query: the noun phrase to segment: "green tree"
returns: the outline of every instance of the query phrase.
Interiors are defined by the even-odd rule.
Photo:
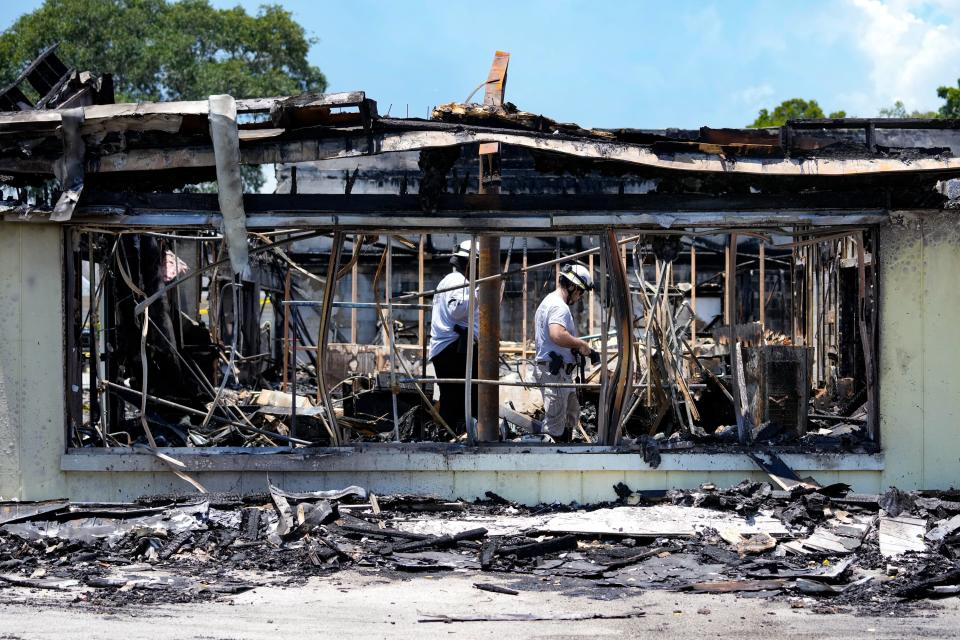
[[[941,106],[938,112],[939,117],[944,118],[960,118],[960,80],[958,80],[958,87],[954,87],[942,86],[937,89],[937,96],[945,100],[945,104]]]
[[[19,18],[0,38],[0,86],[9,83],[43,48],[60,41],[59,56],[72,67],[97,73],[113,73],[117,102],[205,99],[209,95],[226,93],[238,98],[286,95],[325,90],[328,82],[321,71],[306,60],[312,40],[281,5],[262,6],[256,15],[249,15],[243,8],[215,9],[205,0],[46,0],[40,8]],[[258,170],[244,173],[255,182],[247,186],[258,189],[264,180]]]
[[[756,119],[747,127],[757,128],[781,126],[789,120],[802,119],[812,119],[828,117],[833,118],[844,118],[847,114],[843,111],[830,112],[829,116],[825,116],[824,112],[815,99],[809,101],[799,98],[793,98],[784,101],[770,112],[766,109],[761,109]]]
[[[927,119],[933,119],[938,117],[938,113],[935,111],[922,112],[917,110],[907,111],[903,102],[898,99],[893,106],[879,109],[879,117],[884,118],[904,118]]]

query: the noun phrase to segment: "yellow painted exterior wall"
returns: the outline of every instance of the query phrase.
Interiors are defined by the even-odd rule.
[[[0,221],[0,497],[27,499],[55,497],[66,491],[65,475],[60,472],[60,458],[65,446],[62,276],[62,231],[59,226],[44,224],[21,224]]]
[[[947,211],[938,213],[898,214],[895,223],[881,229],[880,266],[880,402],[881,436],[885,454],[884,486],[896,486],[905,489],[960,487],[960,322],[960,212]]]
[[[896,213],[894,223],[881,229],[879,260],[880,302],[880,424],[884,453],[879,462],[859,467],[855,460],[840,469],[827,458],[796,471],[824,482],[847,482],[860,492],[875,493],[892,484],[905,489],[960,487],[960,227],[960,212],[928,214]],[[0,497],[26,499],[66,497],[90,500],[127,500],[142,494],[189,489],[166,471],[61,470],[61,457],[65,449],[62,255],[62,229],[55,225],[0,222]],[[456,469],[411,458],[409,469],[380,469],[360,464],[356,471],[270,472],[270,478],[291,488],[318,489],[359,483],[379,492],[394,490],[417,491],[470,499],[491,490],[521,502],[612,500],[612,485],[623,481],[634,489],[692,487],[704,481],[728,486],[748,476],[761,480],[762,474],[748,467],[716,465],[698,455],[678,457],[676,464],[653,470],[625,455],[607,468],[590,468],[583,455],[565,455],[571,470],[520,468],[492,465]],[[267,475],[263,470],[242,472],[238,469],[197,474],[211,489],[247,492],[264,490]]]

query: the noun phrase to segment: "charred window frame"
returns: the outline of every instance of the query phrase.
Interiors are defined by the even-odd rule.
[[[265,250],[257,263],[264,273],[251,282],[237,283],[212,266],[223,257],[217,233],[207,230],[124,231],[67,225],[64,242],[67,441],[68,447],[129,445],[136,439],[139,407],[143,406],[141,345],[147,354],[147,402],[157,446],[205,446],[206,436],[195,437],[181,424],[185,418],[241,435],[244,445],[298,446],[322,442],[322,415],[328,411],[318,384],[309,406],[260,404],[256,425],[242,409],[209,409],[209,402],[232,392],[221,384],[224,360],[254,384],[270,369],[281,389],[292,389],[293,370],[314,378],[340,346],[336,336],[352,336],[345,355],[358,363],[365,358],[381,372],[393,353],[398,363],[412,353],[411,370],[386,385],[427,386],[423,350],[429,331],[429,297],[392,292],[397,316],[417,317],[416,343],[371,353],[356,345],[357,316],[371,309],[353,284],[367,266],[351,248],[339,260],[292,266],[289,254]],[[806,373],[810,386],[848,394],[850,402],[835,414],[821,412],[816,420],[828,424],[863,404],[866,440],[879,445],[877,413],[877,228],[792,228],[662,232],[648,229],[618,230],[602,249],[582,259],[592,262],[600,287],[581,320],[591,334],[609,335],[602,327],[611,314],[589,313],[597,305],[612,306],[611,273],[618,262],[623,268],[634,314],[630,352],[635,368],[626,367],[616,385],[610,383],[618,353],[601,349],[611,366],[599,368],[600,387],[583,387],[603,404],[617,402],[619,417],[596,441],[614,444],[624,435],[638,438],[662,431],[665,415],[691,432],[703,426],[688,413],[712,384],[733,396],[734,420],[750,417],[750,427],[737,426],[741,444],[750,442],[771,408],[763,373],[788,362]],[[661,299],[704,301],[709,293],[720,293],[728,341],[740,347],[711,357],[713,377],[679,340],[652,329],[673,317],[650,295],[658,280],[690,285],[685,296],[680,285]],[[284,305],[293,298],[322,300],[322,281],[333,265],[341,275],[328,309],[343,314],[333,345],[324,346],[311,334],[302,305]],[[371,392],[376,375],[345,376],[325,381],[337,415]],[[784,357],[784,349],[756,352],[769,324],[783,326],[789,317],[791,346],[812,350],[812,357]],[[423,244],[414,239],[389,251],[409,266],[393,282],[414,282],[409,273],[416,255],[418,294],[426,290]],[[195,268],[205,268],[203,277],[184,279],[153,302],[145,344],[135,310],[136,298],[161,290]],[[681,354],[671,372],[666,362],[652,367],[655,340]],[[695,332],[711,331],[722,344],[725,335],[703,322],[686,333],[688,346],[701,355]],[[784,245],[761,239],[754,247],[732,239],[788,236],[789,262],[785,264]],[[760,339],[740,328],[741,321],[762,322]],[[412,442],[431,439],[421,423],[411,429]],[[762,293],[768,301],[779,295],[778,317],[770,318],[771,305],[758,303]],[[315,233],[349,245],[356,234]],[[252,242],[289,237],[295,231],[279,229]],[[532,310],[528,310],[528,338],[532,338]],[[703,243],[705,237],[722,239],[720,245]],[[780,264],[774,278],[765,265]],[[671,382],[656,390],[655,377]],[[177,345],[176,353],[163,353],[170,344]],[[617,252],[620,261],[604,260]],[[515,236],[525,243],[530,233]],[[381,257],[389,252],[381,241]],[[530,351],[522,344],[521,359]]]

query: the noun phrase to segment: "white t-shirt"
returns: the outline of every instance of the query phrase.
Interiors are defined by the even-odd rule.
[[[432,359],[444,349],[458,339],[458,335],[454,328],[456,324],[466,329],[469,310],[469,286],[434,294],[430,331],[430,339],[428,347],[428,359]],[[469,280],[459,271],[452,271],[440,281],[436,289],[443,289],[460,285],[468,284]],[[475,302],[474,335],[478,335],[479,329],[479,306]]]
[[[576,329],[570,307],[556,290],[544,298],[537,310],[535,317],[536,362],[550,362],[549,352],[553,351],[562,357],[565,363],[575,363],[572,351],[569,347],[561,347],[552,341],[549,334],[549,324],[557,324],[563,326],[572,336],[577,337]]]

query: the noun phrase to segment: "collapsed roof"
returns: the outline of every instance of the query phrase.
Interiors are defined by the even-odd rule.
[[[431,120],[390,118],[378,115],[375,101],[358,92],[236,100],[237,124],[241,163],[248,164],[292,163],[451,147],[477,143],[498,143],[531,150],[539,171],[600,171],[639,174],[666,180],[660,192],[789,192],[883,188],[927,192],[939,181],[960,176],[960,121],[904,119],[830,119],[791,121],[781,127],[766,129],[585,129],[521,111],[509,104],[504,107],[452,103],[435,108]],[[101,105],[0,114],[0,175],[11,187],[35,184],[56,177],[65,157],[79,152],[86,185],[95,187],[114,184],[121,173],[126,190],[155,190],[213,178],[216,163],[211,134],[208,101]]]

